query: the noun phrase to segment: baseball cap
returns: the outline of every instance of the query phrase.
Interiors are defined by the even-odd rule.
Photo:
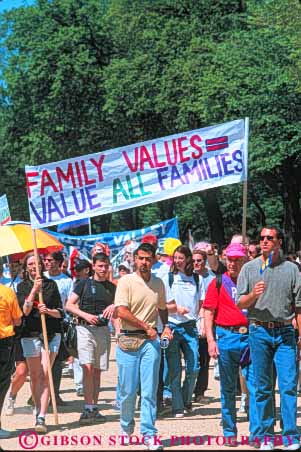
[[[80,259],[78,260],[77,260],[74,266],[74,270],[78,272],[84,270],[86,268],[91,268],[91,264],[86,260],[84,259]]]
[[[238,243],[230,243],[226,249],[226,256],[229,257],[246,257],[246,250],[244,246],[242,244]]]
[[[129,271],[131,270],[130,265],[129,266],[128,262],[124,261],[125,262],[121,262],[118,266],[118,270],[119,269],[123,267],[127,269]]]
[[[152,234],[148,234],[144,236],[143,236],[141,240],[141,243],[149,243],[156,247],[158,242],[158,238],[154,235]]]
[[[98,242],[99,243],[96,243],[92,249],[92,253],[94,254],[103,253],[107,255],[108,256],[110,256],[110,250],[108,245],[107,244]]]

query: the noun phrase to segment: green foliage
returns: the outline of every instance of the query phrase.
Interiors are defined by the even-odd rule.
[[[299,0],[216,0],[177,0],[38,0],[33,6],[15,9],[3,15],[0,21],[2,83],[0,93],[0,155],[5,163],[2,192],[7,192],[15,219],[28,219],[23,176],[17,177],[17,171],[23,171],[24,165],[58,160],[244,117],[250,117],[248,225],[249,235],[256,237],[263,222],[272,222],[284,227],[290,241],[298,246],[301,239],[300,191],[301,103],[301,6]],[[217,237],[218,231],[207,216],[208,208],[203,197],[197,194],[93,219],[95,231],[110,228],[117,230],[141,227],[178,214],[182,234],[192,225],[197,239]],[[219,230],[228,239],[233,232],[241,229],[242,207],[241,186],[228,186],[217,189],[217,198],[212,197],[211,211],[221,210]],[[21,202],[14,203],[15,189]]]

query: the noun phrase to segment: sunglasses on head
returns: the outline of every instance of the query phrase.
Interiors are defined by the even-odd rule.
[[[270,241],[274,241],[273,240],[275,237],[268,235],[264,235],[266,236],[260,236],[260,241],[264,241],[265,238]]]

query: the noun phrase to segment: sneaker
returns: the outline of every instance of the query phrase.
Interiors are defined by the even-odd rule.
[[[93,414],[93,418],[95,422],[99,423],[103,423],[107,421],[107,420],[106,416],[102,415],[99,411],[97,407],[94,407],[92,412]]]
[[[150,450],[163,450],[163,446],[158,439],[157,440],[155,436],[146,436],[143,438],[143,442],[147,449]]]
[[[238,413],[247,413],[246,403],[243,399],[240,404],[240,406],[238,410]]]
[[[213,373],[215,381],[216,380],[220,380],[219,368],[218,364],[218,360],[215,360],[214,363]]]
[[[226,441],[224,444],[224,446],[229,447],[238,447],[238,444],[237,439],[234,435],[233,437],[225,437]]]
[[[95,419],[94,418],[94,412],[88,409],[84,409],[83,413],[80,416],[79,423],[84,425],[88,425],[93,424]]]
[[[163,399],[163,404],[164,406],[168,406],[171,407],[172,405],[172,399],[170,397],[166,397],[164,398]]]
[[[249,446],[253,448],[259,449],[260,447],[260,442],[255,440],[251,440],[250,442],[249,440]]]
[[[35,427],[35,432],[40,433],[47,433],[47,427],[45,423],[45,419],[42,417],[37,417]]]
[[[12,416],[14,414],[14,410],[15,400],[14,398],[10,398],[9,397],[8,402],[5,414],[7,416]]]
[[[121,431],[119,438],[120,438],[119,443],[120,441],[120,445],[127,446],[130,444],[130,435],[124,431]]]
[[[62,376],[64,377],[68,377],[73,378],[74,375],[73,370],[72,368],[66,367],[64,368],[63,368],[62,372]]]
[[[112,405],[113,410],[117,412],[120,412],[120,402],[116,400]]]
[[[183,418],[184,416],[184,412],[176,412],[178,413],[174,413],[173,416],[175,418]]]
[[[203,394],[198,394],[200,395],[195,395],[194,401],[196,402],[194,403],[206,403],[211,399]]]
[[[84,395],[84,393],[83,388],[80,388],[76,390],[76,393],[78,397],[83,397]]]
[[[269,451],[274,450],[274,443],[271,441],[269,441],[265,443],[261,443],[260,450],[267,450]]]
[[[300,448],[300,443],[295,443],[291,444],[286,446],[285,445],[283,449],[286,450],[291,450],[291,451],[295,450],[299,450]]]
[[[171,412],[171,408],[170,406],[166,406],[162,405],[158,407],[157,411],[157,415],[159,416],[163,416],[169,414]]]
[[[0,429],[0,439],[6,439],[10,438],[10,437],[12,433],[9,431],[5,430],[1,428]]]
[[[192,403],[185,405],[184,409],[184,413],[189,414],[193,412]]]

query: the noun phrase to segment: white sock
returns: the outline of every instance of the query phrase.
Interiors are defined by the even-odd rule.
[[[248,396],[247,394],[243,393],[241,395],[241,401],[244,402],[245,402]]]
[[[94,404],[93,406],[93,404],[89,405],[91,404],[85,404],[85,409],[87,409],[91,411],[93,411]]]

